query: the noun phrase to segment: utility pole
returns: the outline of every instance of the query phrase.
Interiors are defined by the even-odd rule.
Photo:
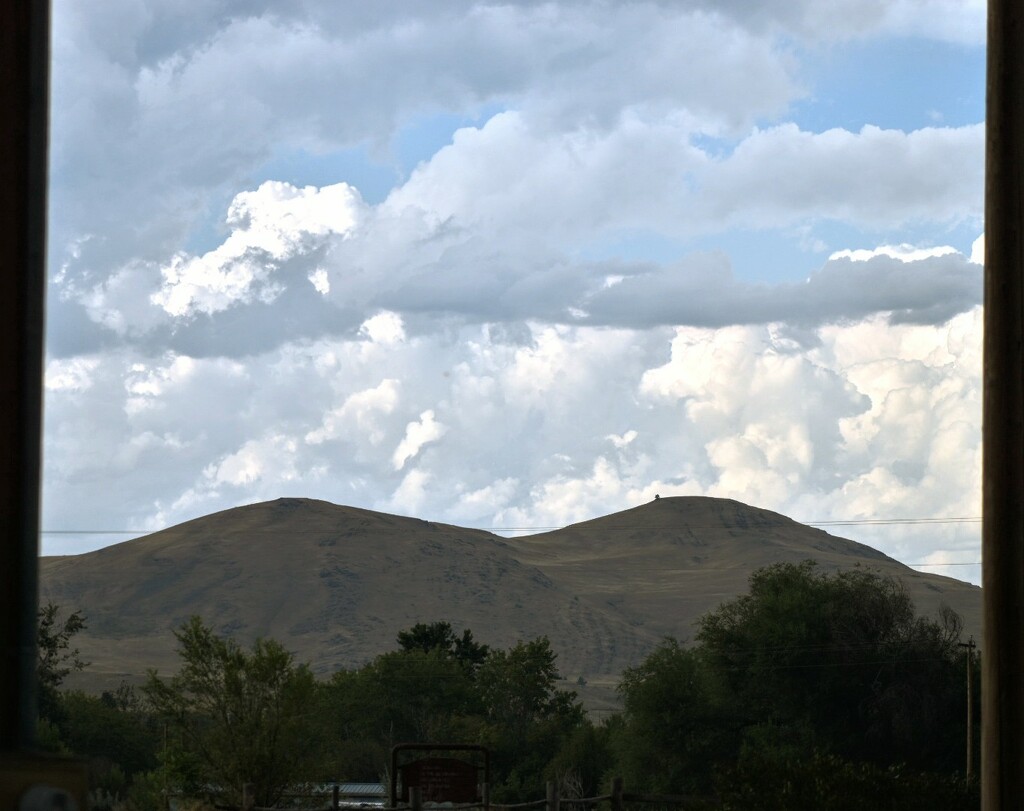
[[[974,651],[976,644],[972,636],[967,643],[959,643],[959,646],[966,649],[967,709],[966,720],[967,727],[966,740],[966,777],[969,782],[973,780],[975,776],[974,740],[973,731],[974,726],[973,667]]]

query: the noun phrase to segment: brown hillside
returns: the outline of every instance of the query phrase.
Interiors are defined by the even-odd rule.
[[[41,598],[84,611],[90,622],[79,647],[91,664],[85,684],[94,687],[141,676],[149,666],[166,673],[176,669],[172,630],[194,613],[245,643],[260,636],[274,636],[321,674],[362,663],[393,646],[396,633],[419,621],[449,620],[456,628],[469,627],[481,641],[500,646],[544,634],[550,636],[565,677],[587,676],[594,700],[607,699],[622,669],[637,662],[665,635],[692,638],[694,621],[706,611],[745,590],[749,573],[765,564],[814,558],[826,569],[863,565],[902,578],[922,610],[932,612],[944,601],[963,615],[969,632],[980,635],[980,589],[956,580],[914,571],[868,547],[800,524],[778,514],[718,498],[665,498],[625,511],[536,536],[506,540],[491,533],[303,499],[282,499],[223,511],[135,540],[82,555],[41,559]]]
[[[564,673],[590,668],[611,672],[640,657],[656,640],[633,632],[617,612],[576,599],[538,569],[520,562],[504,540],[489,533],[303,499],[281,499],[220,512],[135,540],[79,556],[42,559],[41,599],[84,610],[90,623],[80,642],[83,656],[91,662],[90,682],[136,676],[153,666],[166,673],[176,668],[172,630],[195,613],[244,643],[261,636],[273,636],[322,673],[362,663],[393,646],[397,632],[419,621],[449,620],[456,628],[470,627],[481,640],[500,646],[547,633],[560,653]]]
[[[547,533],[509,540],[520,562],[534,566],[571,592],[614,609],[632,624],[659,638],[671,635],[683,640],[693,637],[695,620],[724,601],[745,591],[750,573],[759,568],[775,563],[814,559],[828,572],[859,565],[903,580],[919,611],[934,615],[943,602],[963,616],[966,632],[980,639],[981,591],[976,586],[942,576],[918,572],[872,548],[796,522],[780,514],[725,499],[697,497],[663,498],[631,509]]]

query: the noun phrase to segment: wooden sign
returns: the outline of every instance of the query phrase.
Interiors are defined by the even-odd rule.
[[[411,762],[400,767],[402,778],[402,801],[409,802],[409,787],[420,787],[422,802],[433,802],[472,803],[479,799],[478,788],[478,769],[474,764],[454,758],[428,757]]]

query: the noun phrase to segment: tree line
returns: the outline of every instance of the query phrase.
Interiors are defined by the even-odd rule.
[[[394,650],[320,681],[275,640],[260,640],[246,649],[194,617],[176,632],[181,669],[168,679],[151,672],[139,690],[126,685],[97,697],[59,689],[68,673],[85,666],[72,642],[87,620],[77,612],[62,620],[52,604],[40,610],[40,738],[47,747],[90,757],[96,808],[145,809],[162,807],[164,792],[235,804],[245,783],[255,784],[257,805],[274,806],[291,787],[333,780],[377,782],[389,767],[391,747],[398,742],[481,743],[491,750],[491,798],[498,803],[542,798],[546,781],[555,780],[565,798],[605,793],[612,776],[621,774],[632,791],[695,795],[706,809],[879,808],[936,810],[978,808],[978,787],[963,776],[966,737],[966,671],[959,616],[945,609],[934,619],[918,616],[901,582],[864,569],[826,573],[810,562],[769,566],[752,574],[748,592],[703,616],[690,645],[668,638],[636,667],[626,670],[619,687],[623,710],[599,721],[589,718],[576,693],[561,686],[556,653],[545,636],[496,650],[445,622],[416,625],[397,634]]]

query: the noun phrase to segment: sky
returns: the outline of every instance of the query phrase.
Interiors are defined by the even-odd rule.
[[[42,553],[76,554],[229,507],[290,495],[508,532],[551,528],[643,504],[658,494],[727,497],[817,523],[928,571],[980,581],[980,413],[985,3],[980,0],[710,0],[515,2],[111,0],[100,5],[54,0],[48,309]]]

